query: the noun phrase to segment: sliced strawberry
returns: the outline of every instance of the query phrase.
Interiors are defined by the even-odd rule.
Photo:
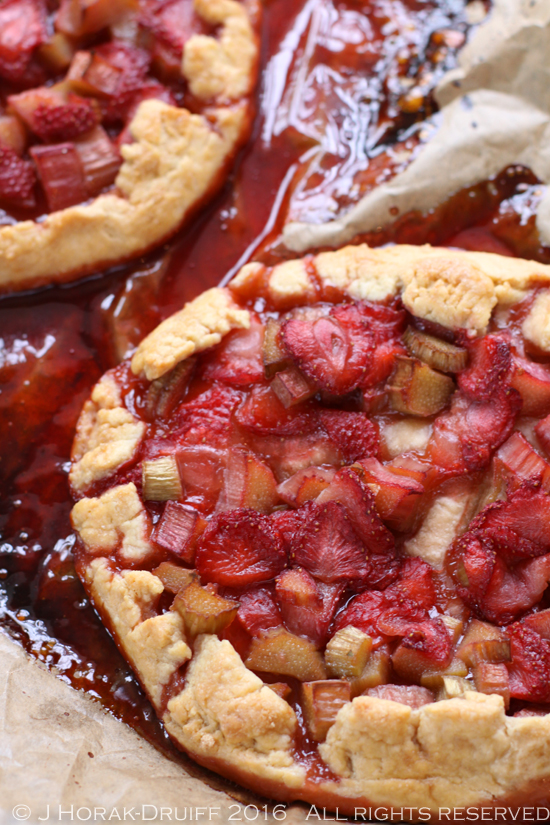
[[[351,463],[363,457],[376,455],[379,447],[378,429],[369,419],[366,413],[358,412],[350,412],[339,410],[322,410],[319,414],[319,419],[328,436],[336,445],[347,463]]]
[[[0,200],[14,205],[31,207],[35,205],[34,189],[36,178],[35,168],[31,162],[19,158],[13,149],[0,145]]]
[[[471,343],[467,341],[467,346],[470,356],[470,366],[458,375],[458,385],[464,394],[477,401],[489,401],[498,390],[506,389],[509,385],[508,376],[511,366],[511,348],[509,340],[505,339],[501,333],[487,335]]]
[[[46,17],[47,13],[45,0],[6,0],[0,7],[0,75],[11,81],[19,83],[25,79],[31,62],[33,50],[39,45],[47,40],[48,34]]]
[[[501,555],[505,555],[512,560],[527,557],[538,556],[550,551],[550,496],[527,483],[509,495],[506,501],[500,501],[487,506],[470,525],[470,530],[479,530],[492,539]]]
[[[433,576],[433,569],[429,564],[418,558],[406,558],[400,568],[398,580],[386,590],[386,596],[397,601],[403,598],[416,603],[426,610],[430,610],[435,604],[437,600],[437,593]]]
[[[282,625],[282,618],[279,607],[275,599],[273,588],[264,586],[254,588],[246,592],[241,596],[239,609],[237,615],[237,620],[251,636],[257,636],[268,629]]]
[[[382,637],[378,627],[378,620],[388,607],[388,603],[383,592],[375,591],[367,591],[354,597],[342,611],[337,615],[332,629],[334,633],[348,626],[353,626],[376,639]]]
[[[59,142],[70,141],[92,130],[98,121],[95,111],[90,102],[83,99],[80,103],[71,102],[57,106],[39,105],[32,114],[32,128],[36,135],[44,142]]]
[[[214,387],[203,392],[192,400],[182,403],[174,415],[174,421],[177,428],[174,434],[189,444],[207,444],[214,447],[222,447],[226,445],[230,432],[232,415],[242,398],[242,394],[232,388]]]
[[[506,624],[514,620],[538,603],[550,579],[550,554],[523,560],[515,564],[509,564],[497,554],[497,543],[484,536],[482,531],[474,531],[467,532],[458,542],[449,555],[448,564],[454,575],[459,596],[482,617],[496,624]]]
[[[262,435],[304,435],[312,432],[316,426],[317,422],[312,406],[307,404],[292,408],[286,409],[270,387],[254,387],[248,395],[236,414],[236,422],[247,430]]]
[[[511,651],[511,661],[508,665],[510,680],[510,693],[512,697],[534,702],[550,702],[550,642],[521,621],[510,626],[506,631],[510,639]]]
[[[395,300],[388,304],[373,303],[365,301],[360,301],[356,305],[361,315],[366,322],[369,330],[373,336],[377,347],[384,343],[400,337],[405,329],[407,321],[407,313],[402,307],[399,301]]]
[[[292,565],[303,567],[316,578],[326,583],[347,582],[367,582],[371,571],[371,566],[365,546],[352,527],[344,506],[334,501],[330,501],[324,504],[309,503],[300,509],[301,522],[290,543],[290,561]]]
[[[36,165],[39,177],[47,199],[49,210],[54,212],[82,202],[87,198],[87,192],[82,164],[73,143],[62,143],[45,146],[35,146],[30,148],[30,153]]]
[[[196,566],[202,580],[232,587],[242,587],[274,578],[285,567],[286,557],[282,540],[275,529],[271,519],[252,510],[234,510],[221,513],[213,517],[201,538],[196,551]]]
[[[376,511],[373,494],[354,471],[346,468],[339,471],[329,486],[320,495],[317,500],[318,505],[334,501],[344,506],[354,531],[364,544],[368,552],[368,571],[367,580],[371,586],[384,587],[393,581],[397,574],[399,565],[396,555],[394,537],[381,521]]]
[[[521,405],[519,394],[514,389],[498,391],[491,400],[485,402],[471,401],[459,391],[454,394],[450,410],[437,417],[427,450],[426,455],[434,464],[454,474],[479,470],[487,466],[493,453],[506,439],[510,434]]]
[[[297,635],[306,637],[319,647],[323,646],[326,641],[327,631],[332,620],[342,593],[344,589],[344,585],[329,585],[322,583],[318,583],[303,569],[297,568],[292,570],[285,570],[278,578],[276,584],[276,591],[285,626],[291,632]]]
[[[213,350],[211,358],[205,369],[204,378],[208,381],[220,381],[233,386],[244,386],[263,380],[264,372],[261,351],[263,339],[264,327],[257,321],[253,321],[248,330],[236,330],[229,334],[219,346]]]
[[[510,383],[520,394],[523,402],[522,413],[526,415],[540,417],[546,415],[550,412],[550,370],[546,367],[514,353],[512,360],[512,372]]]
[[[349,392],[358,387],[368,372],[372,359],[374,340],[355,305],[346,305],[335,308],[328,317],[322,317],[312,321],[295,318],[287,320],[282,326],[281,337],[284,345],[300,370],[321,389],[336,395],[341,395]]]

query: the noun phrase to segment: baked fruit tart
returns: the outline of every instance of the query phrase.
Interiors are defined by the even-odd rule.
[[[266,267],[248,263],[227,287],[210,289],[156,328],[130,359],[103,375],[80,415],[69,476],[76,501],[71,517],[77,534],[76,566],[91,600],[139,679],[173,741],[204,766],[277,800],[303,800],[351,814],[370,804],[436,811],[445,807],[532,803],[547,792],[550,766],[550,386],[550,266],[491,254],[405,245],[375,250],[359,245]]]
[[[250,96],[257,80],[259,5],[256,0],[53,0],[5,0],[0,7],[0,290],[10,291],[66,281],[139,255],[171,236],[188,216],[220,188],[236,151],[248,137],[252,116]]]

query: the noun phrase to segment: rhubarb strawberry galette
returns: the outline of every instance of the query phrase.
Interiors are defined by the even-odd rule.
[[[550,266],[488,254],[403,246],[374,250],[360,245],[267,267],[248,263],[226,289],[211,289],[164,322],[140,345],[132,360],[108,372],[97,384],[79,420],[70,476],[76,502],[72,516],[78,536],[77,567],[91,599],[134,669],[171,738],[201,764],[275,799],[302,799],[347,813],[369,804],[436,810],[443,807],[532,803],[546,793],[550,777],[550,415]]]
[[[163,241],[220,186],[234,154],[247,137],[251,120],[251,96],[257,72],[259,8],[258,0],[52,0],[5,0],[0,6],[0,291],[17,290],[66,280],[135,257]]]

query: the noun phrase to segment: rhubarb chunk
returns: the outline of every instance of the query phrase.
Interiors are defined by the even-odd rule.
[[[196,571],[181,567],[175,564],[168,562],[162,562],[156,569],[152,571],[154,575],[158,577],[162,582],[166,590],[171,593],[176,594],[184,589],[194,581],[198,581],[198,576]]]
[[[143,496],[146,500],[161,501],[178,500],[182,498],[183,492],[176,459],[172,456],[162,456],[156,459],[142,461]]]
[[[352,698],[362,694],[371,688],[381,685],[385,685],[390,681],[392,674],[391,656],[388,649],[384,647],[373,651],[368,660],[362,672],[358,677],[353,677],[350,681]]]
[[[340,680],[324,680],[303,683],[301,697],[305,723],[313,739],[318,742],[324,741],[328,732],[341,708],[351,700],[350,686],[348,682]]]
[[[321,680],[326,678],[326,671],[321,653],[315,647],[311,642],[295,635],[282,628],[276,628],[260,636],[253,639],[248,657],[245,663],[249,669],[258,671],[291,676],[303,682]]]
[[[271,469],[252,453],[246,453],[240,450],[230,450],[224,477],[224,489],[218,505],[218,510],[229,510],[241,508],[247,508],[268,514],[278,501],[277,483]]]
[[[419,359],[432,368],[444,373],[456,373],[466,368],[469,357],[467,350],[410,327],[405,331],[404,340],[411,355]]]
[[[283,405],[287,409],[303,402],[315,395],[316,391],[315,387],[311,386],[299,370],[294,367],[289,367],[276,374],[270,386]]]
[[[49,146],[35,146],[30,148],[30,153],[36,165],[39,177],[45,192],[49,210],[55,212],[84,201],[88,197],[82,165],[77,151],[73,143],[62,143]]]
[[[488,694],[497,694],[503,697],[505,707],[508,708],[510,703],[510,687],[508,671],[506,665],[492,662],[482,661],[474,666],[473,671],[475,687],[478,692]]]
[[[185,589],[177,594],[172,607],[182,616],[186,633],[191,638],[203,633],[214,634],[219,633],[231,623],[237,614],[239,603],[233,600],[223,598],[198,584],[196,581],[192,581]]]
[[[434,415],[446,407],[455,389],[455,385],[451,378],[430,368],[427,364],[415,359],[398,356],[396,360],[396,366],[388,389],[390,405],[399,412],[424,417]]]
[[[265,377],[270,379],[278,372],[289,366],[290,360],[289,356],[282,344],[280,338],[281,322],[272,319],[268,319],[265,329],[264,339],[262,347],[262,358],[264,369]]]
[[[392,701],[407,705],[413,709],[417,709],[434,701],[434,697],[431,691],[423,687],[415,685],[401,685],[387,684],[373,687],[365,691],[365,695],[381,699],[388,701]]]
[[[373,640],[369,635],[350,625],[338,631],[328,643],[325,652],[325,661],[328,674],[333,677],[344,678],[360,677],[363,672],[371,653]]]
[[[178,404],[182,402],[194,370],[196,359],[190,358],[182,361],[175,367],[160,378],[151,382],[146,399],[146,409],[148,420],[153,421],[158,418],[162,420],[169,418]]]
[[[194,560],[196,545],[206,526],[207,522],[195,509],[187,505],[174,501],[168,501],[163,514],[153,532],[153,538],[157,545],[172,552],[186,562],[192,564]]]

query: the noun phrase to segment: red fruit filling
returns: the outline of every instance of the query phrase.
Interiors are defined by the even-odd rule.
[[[286,555],[281,538],[275,529],[271,519],[252,510],[237,510],[219,514],[212,519],[199,541],[196,552],[196,566],[202,578],[206,581],[232,587],[244,587],[251,584],[272,579],[282,570],[286,563]]]
[[[418,417],[383,406],[395,373],[392,364],[404,350],[404,338],[427,339],[399,307],[359,302],[331,306],[326,303],[281,315],[270,307],[254,315],[250,329],[233,331],[216,347],[179,365],[157,382],[144,382],[142,395],[132,377],[132,411],[141,411],[148,428],[145,443],[116,478],[143,485],[153,527],[151,538],[155,553],[170,570],[184,567],[183,586],[202,587],[208,593],[239,604],[228,620],[207,616],[203,622],[231,642],[248,665],[277,682],[281,696],[290,691],[285,679],[333,683],[353,697],[361,693],[413,704],[452,696],[474,683],[476,690],[501,695],[507,709],[510,702],[550,703],[550,610],[546,610],[550,577],[550,464],[538,450],[550,445],[550,425],[544,418],[533,427],[532,408],[545,411],[546,367],[516,353],[518,335],[495,331],[466,344],[470,356],[444,362],[456,368],[446,409]],[[447,339],[430,327],[424,362],[430,371],[418,374],[417,394],[434,378],[433,353],[448,353]],[[443,570],[428,563],[441,540],[448,541]],[[392,431],[391,448],[379,449],[379,431]],[[377,392],[378,404],[366,411],[365,396]],[[409,431],[399,452],[399,427]],[[540,393],[529,402],[532,380]]]
[[[489,334],[469,344],[470,366],[458,375],[458,383],[461,390],[469,397],[478,401],[490,401],[499,390],[508,386],[507,378],[511,364],[511,345],[501,334]]]
[[[33,164],[20,158],[13,149],[0,145],[0,200],[11,204],[25,206],[34,204],[34,189],[36,181],[36,173]]]
[[[365,378],[371,365],[374,340],[355,304],[341,307],[331,315],[322,317],[315,320],[289,319],[283,326],[281,335],[284,345],[300,370],[320,389],[336,395],[343,395],[357,388]]]
[[[92,130],[99,120],[92,105],[87,101],[83,100],[78,103],[71,102],[57,106],[49,106],[41,104],[32,112],[32,127],[34,132],[42,141],[52,143],[72,140]]]

